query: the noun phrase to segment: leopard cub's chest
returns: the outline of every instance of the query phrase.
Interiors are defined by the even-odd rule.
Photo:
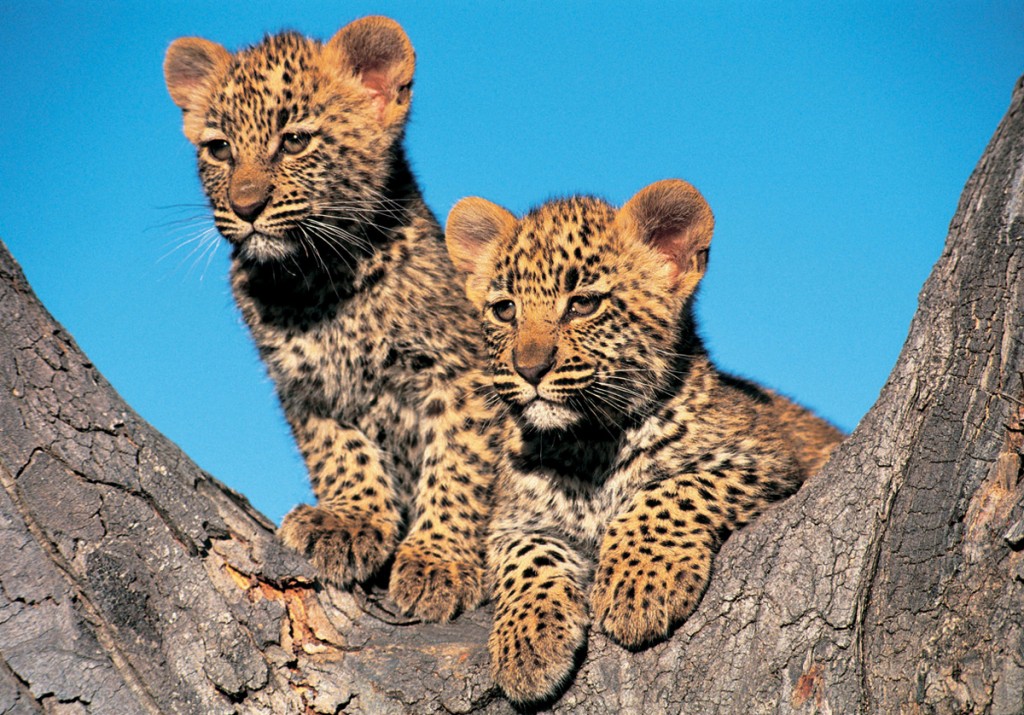
[[[243,276],[235,281],[236,298],[287,412],[292,407],[307,407],[318,413],[352,421],[382,399],[402,403],[416,401],[415,381],[409,373],[409,362],[402,344],[408,336],[397,323],[390,286],[385,285],[353,295],[327,289],[290,299],[279,291],[260,291],[261,286]]]
[[[630,464],[619,467],[623,450],[606,444],[589,444],[582,442],[563,455],[541,444],[528,445],[513,461],[515,472],[509,495],[523,514],[531,513],[540,530],[551,529],[565,533],[580,543],[595,545],[600,541],[607,526],[636,489],[636,484],[644,478],[637,472],[644,465]]]
[[[341,313],[330,320],[311,326],[305,330],[267,330],[266,358],[276,382],[310,403],[322,406],[332,413],[345,414],[366,403],[372,396],[391,391],[388,364],[389,342],[385,331],[369,329],[357,316]]]
[[[534,513],[540,527],[560,530],[583,543],[595,544],[601,539],[608,525],[644,487],[668,478],[698,471],[711,472],[726,464],[754,472],[761,470],[756,449],[744,449],[719,426],[708,423],[708,416],[697,416],[678,401],[670,401],[661,414],[652,416],[636,427],[626,430],[616,444],[580,441],[561,454],[550,445],[526,442],[515,465],[517,472],[513,496],[520,508]]]

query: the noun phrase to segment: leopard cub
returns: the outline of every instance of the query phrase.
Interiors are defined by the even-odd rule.
[[[231,246],[231,289],[274,385],[310,476],[318,504],[297,506],[284,519],[279,532],[283,542],[308,556],[324,580],[347,588],[390,570],[389,593],[398,606],[426,620],[445,621],[483,600],[484,542],[498,438],[481,389],[484,347],[443,245],[439,226],[424,201],[404,154],[403,135],[410,104],[415,55],[407,35],[394,20],[371,16],[348,23],[326,43],[287,31],[233,53],[208,39],[180,38],[169,47],[164,66],[168,90],[183,113],[184,134],[195,144],[199,173],[218,229]]]
[[[455,266],[466,274],[466,294],[481,313],[494,389],[515,419],[517,430],[500,466],[488,546],[488,568],[497,606],[489,644],[494,678],[511,700],[532,705],[556,697],[570,678],[592,620],[612,638],[631,650],[663,639],[695,609],[709,581],[714,555],[729,533],[747,523],[774,501],[788,496],[821,467],[843,436],[837,429],[791,401],[757,385],[717,371],[696,332],[693,308],[696,288],[705,271],[714,224],[711,209],[697,190],[681,180],[666,180],[645,188],[618,210],[599,199],[576,197],[547,203],[519,220],[503,208],[479,198],[465,198],[452,209],[447,224],[447,244]]]

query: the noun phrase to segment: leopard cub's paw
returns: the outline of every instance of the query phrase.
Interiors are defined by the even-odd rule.
[[[591,605],[595,621],[599,627],[617,642],[629,649],[643,648],[667,637],[675,619],[681,620],[693,610],[692,606],[683,614],[672,607],[671,581],[662,564],[632,564],[626,560],[611,562],[602,559],[597,568],[591,593]]]
[[[386,517],[354,510],[347,512],[335,512],[320,506],[302,505],[296,507],[286,515],[277,533],[285,544],[307,556],[320,574],[325,578],[344,587],[367,580],[382,567],[394,551],[399,525],[397,515]]]
[[[568,684],[578,664],[577,659],[585,644],[589,618],[584,600],[572,588],[566,589],[557,583],[545,592],[541,601],[534,592],[520,595],[498,605],[488,645],[493,679],[511,701],[521,706],[534,706],[548,702],[559,696]]]
[[[426,621],[443,622],[450,620],[460,612],[475,608],[484,600],[484,573],[482,561],[479,555],[467,551],[448,553],[440,546],[423,543],[418,539],[412,538],[400,544],[392,568],[389,586],[389,596],[402,610]]]

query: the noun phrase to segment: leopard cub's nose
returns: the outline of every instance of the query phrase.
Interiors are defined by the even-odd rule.
[[[265,197],[254,201],[246,202],[232,200],[231,205],[233,212],[241,219],[250,223],[256,219],[267,205],[269,197]]]
[[[513,354],[513,364],[517,373],[533,386],[537,386],[545,375],[549,372],[554,363],[555,349],[553,348],[544,357],[530,356],[525,359],[521,360],[519,355]],[[530,357],[534,357],[531,361]]]

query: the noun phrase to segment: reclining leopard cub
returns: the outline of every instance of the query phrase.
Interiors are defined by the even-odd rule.
[[[672,179],[647,186],[618,211],[603,201],[582,196],[548,203],[518,220],[503,208],[479,198],[462,199],[450,212],[446,239],[455,266],[468,274],[466,292],[483,316],[494,387],[515,417],[520,429],[500,467],[488,547],[488,567],[497,606],[489,644],[494,678],[513,702],[538,703],[556,696],[570,677],[591,620],[628,649],[662,640],[695,609],[709,580],[713,556],[729,533],[750,521],[771,502],[785,497],[822,466],[843,435],[834,427],[779,395],[715,370],[697,334],[693,314],[694,293],[705,271],[714,217],[702,196],[688,183]]]
[[[422,198],[404,156],[402,142],[414,66],[414,52],[400,25],[386,18],[370,17],[350,23],[325,44],[287,31],[233,54],[218,44],[198,38],[178,38],[168,50],[164,67],[169,92],[184,114],[184,134],[197,146],[198,170],[219,230],[231,245],[232,291],[270,374],[310,474],[318,506],[299,505],[285,517],[279,532],[285,543],[305,553],[324,576],[344,586],[373,577],[394,554],[389,592],[400,606],[430,620],[447,620],[458,610],[474,607],[483,597],[483,541],[496,458],[490,410],[481,395],[479,332],[445,251],[440,228]]]

